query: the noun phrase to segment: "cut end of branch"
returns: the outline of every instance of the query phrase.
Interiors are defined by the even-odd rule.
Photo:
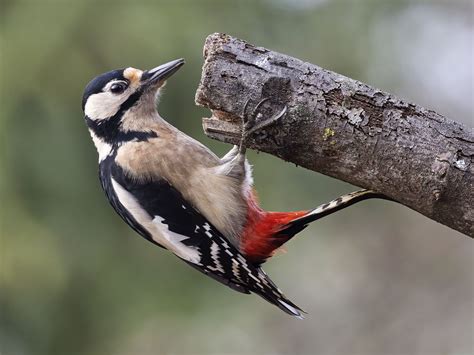
[[[216,32],[210,35],[206,38],[205,43],[203,50],[203,55],[206,60],[209,56],[211,56],[216,52],[220,50],[224,44],[226,44],[230,41],[232,37],[226,34]]]

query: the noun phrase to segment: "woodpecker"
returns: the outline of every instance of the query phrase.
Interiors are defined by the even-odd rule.
[[[245,156],[247,138],[253,133],[273,123],[285,114],[286,108],[270,119],[262,119],[262,114],[255,114],[265,100],[258,103],[252,114],[247,114],[248,100],[243,110],[243,130],[241,142],[220,159],[205,146],[177,129],[162,118],[156,109],[160,90],[168,79],[185,63],[182,58],[145,71],[130,67],[111,71],[95,77],[85,88],[82,103],[86,123],[99,156],[99,176],[102,187],[112,207],[132,229],[152,243],[170,251],[194,268],[239,292],[257,294],[287,313],[302,319],[304,311],[289,300],[260,267],[274,252],[311,222],[362,200],[385,197],[371,190],[361,190],[340,197],[315,209],[292,212],[268,212],[260,207],[253,189],[252,170]]]

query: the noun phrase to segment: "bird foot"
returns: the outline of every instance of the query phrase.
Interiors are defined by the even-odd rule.
[[[247,113],[248,106],[250,101],[250,99],[247,100],[245,104],[243,109],[242,120],[242,132],[239,147],[239,152],[244,154],[246,149],[246,143],[248,142],[248,138],[254,133],[274,124],[276,122],[285,114],[287,110],[286,104],[283,109],[276,115],[266,119],[262,120],[263,116],[261,112],[259,112],[260,107],[266,102],[269,101],[269,98],[265,98],[259,101],[251,113]]]

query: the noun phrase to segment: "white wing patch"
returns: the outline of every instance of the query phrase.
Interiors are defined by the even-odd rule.
[[[164,228],[163,232],[164,235],[170,242],[175,243],[179,243],[183,241],[184,240],[189,239],[189,237],[170,231],[165,223],[163,223],[164,220],[165,219],[159,216],[155,216],[153,220],[153,222],[157,227],[157,228],[161,230]]]
[[[175,233],[169,230],[167,225],[163,223],[163,218],[156,216],[153,219],[141,206],[135,198],[135,197],[112,178],[111,180],[113,188],[119,201],[138,223],[150,233],[154,241],[171,251],[184,260],[200,265],[200,261],[201,259],[199,251],[195,248],[187,246],[181,242],[189,237]]]
[[[153,223],[161,236],[167,239],[167,241],[173,246],[167,248],[180,257],[195,264],[200,264],[200,259],[201,259],[199,251],[196,248],[187,246],[181,242],[189,238],[189,237],[179,234],[169,230],[168,226],[163,222],[163,218],[159,216],[154,216]],[[152,234],[153,239],[155,239],[154,235]]]

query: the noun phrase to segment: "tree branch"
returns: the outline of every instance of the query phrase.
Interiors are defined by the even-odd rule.
[[[213,34],[207,38],[204,49],[205,60],[200,84],[196,94],[196,104],[212,109],[212,117],[203,120],[207,136],[229,143],[237,143],[240,136],[242,111],[246,101],[250,98],[250,109],[263,98],[271,99],[260,110],[265,118],[275,114],[287,105],[287,113],[274,125],[254,134],[250,139],[249,147],[268,153],[307,168],[362,187],[378,191],[434,220],[474,238],[474,134],[473,130],[433,112],[362,83],[289,56],[251,45],[241,40],[222,34]]]

